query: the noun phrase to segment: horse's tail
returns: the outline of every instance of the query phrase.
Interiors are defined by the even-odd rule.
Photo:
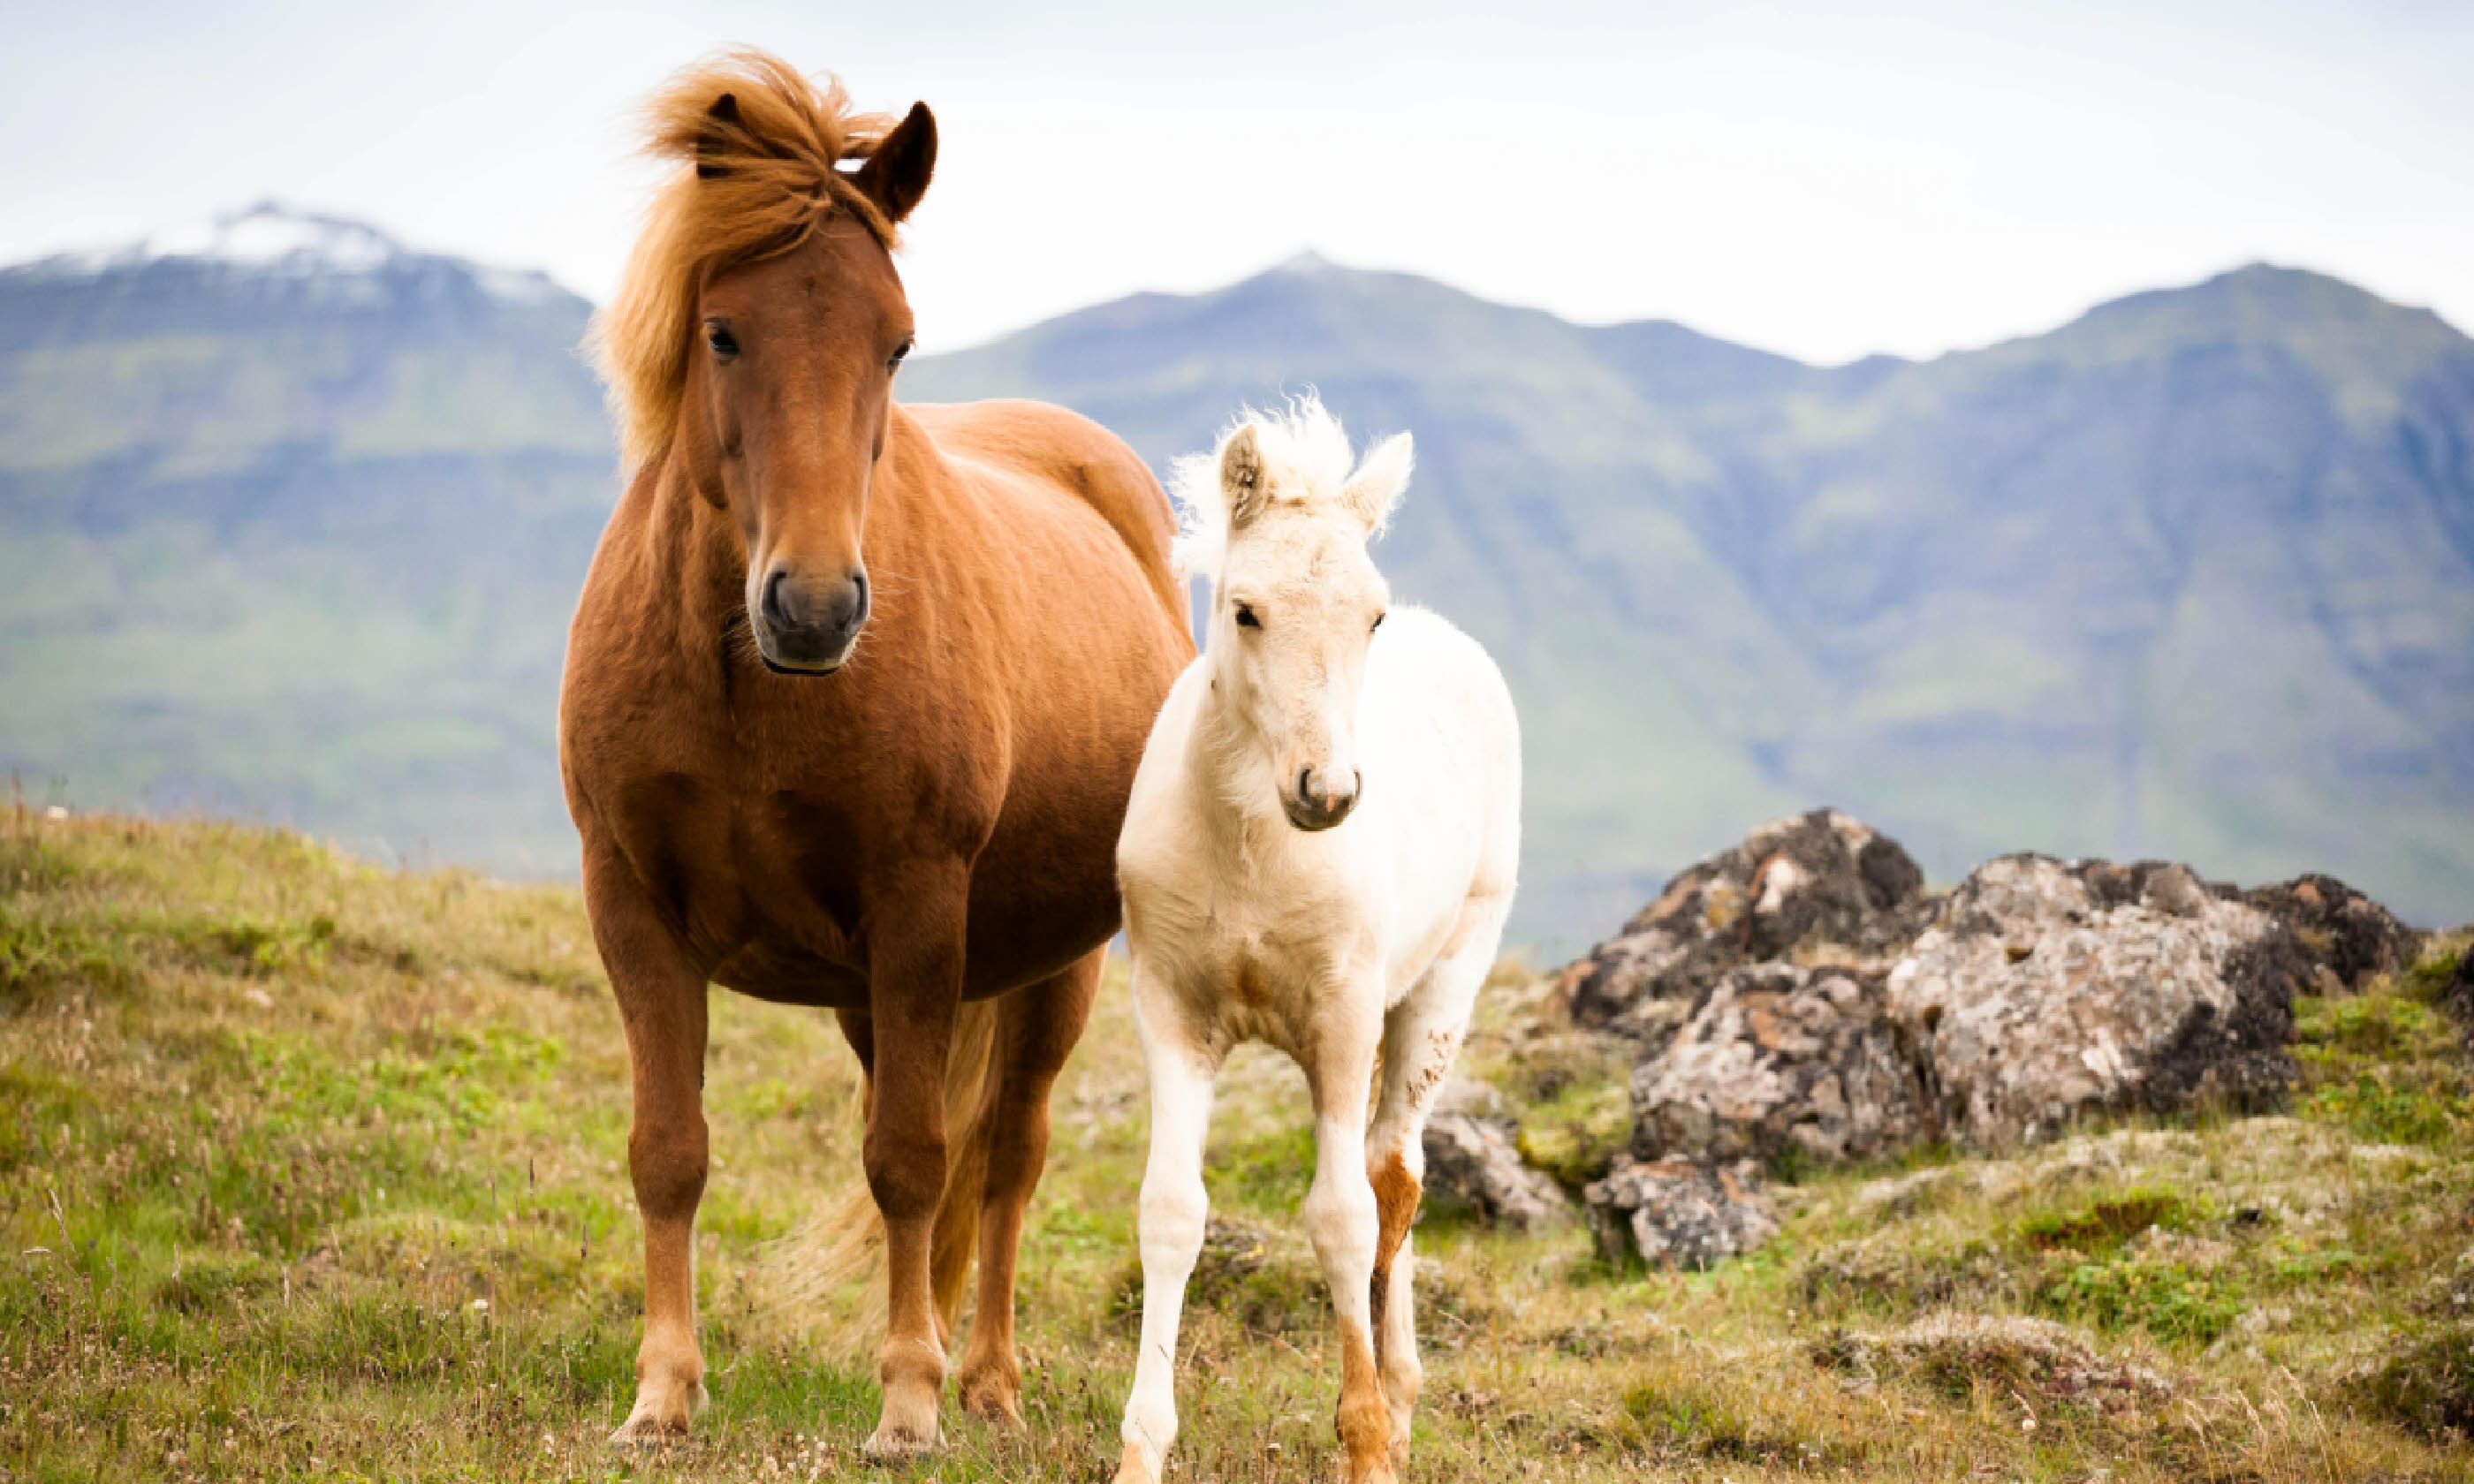
[[[931,1265],[932,1286],[943,1340],[954,1334],[976,1253],[979,1216],[994,1123],[990,1113],[996,1093],[993,1049],[998,1014],[996,999],[964,1002],[958,1007],[948,1053],[944,1089],[944,1125],[947,1132],[947,1170],[933,1233]],[[846,1323],[830,1326],[829,1345],[856,1356],[885,1326],[885,1297],[879,1277],[885,1230],[863,1173],[858,1173],[834,1191],[817,1214],[785,1241],[782,1257],[788,1303],[805,1304],[861,1291],[862,1299]],[[873,1087],[863,1079],[858,1100],[863,1128]]]

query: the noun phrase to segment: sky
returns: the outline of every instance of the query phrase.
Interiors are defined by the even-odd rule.
[[[1827,364],[1882,351],[1921,357],[2051,328],[2100,300],[2260,260],[2324,270],[2474,330],[2474,4],[2466,0],[1856,4],[1241,4],[617,5],[579,10],[518,0],[384,7],[269,3],[0,4],[0,262],[116,243],[267,198],[367,220],[415,246],[548,273],[593,299],[608,295],[655,172],[634,155],[637,102],[671,69],[726,45],[755,44],[844,78],[862,106],[898,109],[920,98],[937,111],[943,152],[901,264],[927,351],[960,347],[1068,310],[1137,291],[1212,289],[1307,250],[1350,266],[1404,270],[1588,323],[1670,317],[1712,334]]]

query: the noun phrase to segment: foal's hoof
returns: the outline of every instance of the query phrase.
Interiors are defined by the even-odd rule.
[[[1124,1445],[1119,1468],[1112,1484],[1159,1484],[1158,1472],[1154,1470],[1140,1445],[1129,1442]]]

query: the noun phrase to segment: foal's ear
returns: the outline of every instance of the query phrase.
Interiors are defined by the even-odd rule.
[[[696,173],[699,179],[712,180],[727,174],[727,169],[718,162],[718,156],[726,151],[728,132],[735,132],[742,127],[739,105],[734,94],[724,91],[706,110],[707,125],[698,135]]]
[[[1343,490],[1343,501],[1374,531],[1383,528],[1410,479],[1414,462],[1414,447],[1411,434],[1402,431],[1378,445],[1367,457]]]
[[[1259,514],[1268,500],[1257,424],[1249,422],[1229,438],[1220,459],[1220,482],[1228,507],[1230,530],[1242,528]]]
[[[936,127],[932,113],[924,103],[915,103],[906,116],[882,141],[856,174],[852,182],[877,205],[888,222],[899,223],[915,207],[930,184],[937,152]]]

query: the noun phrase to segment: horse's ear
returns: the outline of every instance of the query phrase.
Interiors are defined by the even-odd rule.
[[[1230,530],[1240,529],[1262,511],[1267,499],[1257,424],[1249,422],[1229,438],[1220,459],[1220,481],[1228,508]]]
[[[1368,525],[1370,531],[1383,528],[1411,477],[1414,461],[1414,446],[1411,435],[1403,431],[1381,443],[1370,453],[1343,490],[1343,499]]]
[[[888,222],[899,223],[908,216],[927,191],[934,170],[937,150],[936,127],[932,113],[924,103],[915,103],[906,116],[881,142],[856,174],[853,183],[878,206]]]
[[[742,128],[740,113],[735,94],[724,92],[706,110],[708,124],[699,133],[697,152],[696,173],[699,179],[712,180],[727,174],[727,169],[718,162],[718,156],[724,153],[728,142],[727,132]]]

